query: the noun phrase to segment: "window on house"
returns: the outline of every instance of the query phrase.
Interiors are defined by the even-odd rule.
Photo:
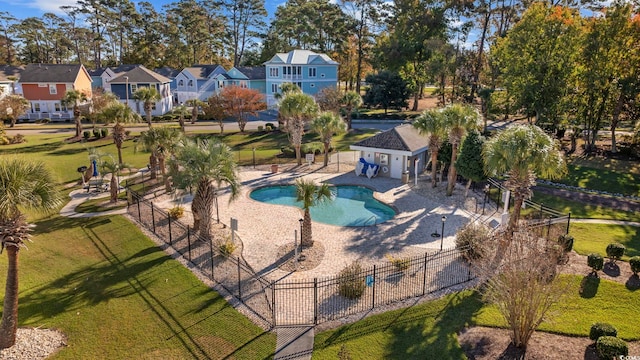
[[[132,93],[136,92],[138,88],[137,84],[131,84],[131,91]]]
[[[300,66],[296,66],[298,67],[294,67],[294,75],[302,75],[302,67]]]
[[[39,87],[45,88],[49,86],[46,84],[40,84],[42,83],[38,84],[38,88]]]
[[[156,110],[156,103],[152,103],[152,110]]]
[[[54,105],[56,113],[57,112],[61,111],[61,107],[60,103],[55,103]]]
[[[311,88],[315,88],[315,83],[311,83],[310,86]]]
[[[313,68],[309,68],[308,71],[308,76],[311,78],[315,78],[316,76],[317,70],[314,66]]]
[[[49,86],[49,90],[50,94],[57,94],[57,88],[55,84],[50,84]]]
[[[303,86],[302,88],[302,82],[296,82],[295,84],[298,88],[302,90]]]
[[[41,111],[40,106],[40,104],[38,103],[34,103],[33,106],[33,111],[35,112],[39,112]]]
[[[271,84],[271,92],[275,94],[276,93],[278,92],[278,84]]]
[[[271,68],[270,67],[269,72],[270,77],[278,77],[279,75],[279,69],[277,68]]]
[[[193,80],[189,80],[188,85],[190,87],[194,86],[193,85]]]
[[[184,85],[184,81],[182,80],[180,80],[178,84],[178,86],[183,87]]]

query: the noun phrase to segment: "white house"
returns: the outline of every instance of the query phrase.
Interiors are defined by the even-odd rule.
[[[17,85],[17,80],[20,78],[20,74],[24,71],[24,67],[20,66],[0,65],[0,98],[9,95],[16,93],[21,93],[21,91],[16,90]]]
[[[176,87],[175,91],[178,103],[182,104],[189,100],[194,99],[205,101],[223,87],[225,82],[229,78],[225,69],[219,65],[214,64],[212,65],[196,65],[184,69],[175,77]]]
[[[130,70],[122,73],[114,78],[108,81],[105,91],[107,88],[118,97],[120,101],[126,104],[138,113],[144,116],[144,109],[143,104],[133,99],[133,95],[139,87],[155,87],[162,98],[154,104],[152,108],[152,114],[155,116],[165,114],[173,109],[173,101],[170,86],[171,80],[140,65],[134,67]]]

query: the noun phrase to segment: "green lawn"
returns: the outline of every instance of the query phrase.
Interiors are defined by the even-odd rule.
[[[620,193],[628,195],[640,196],[640,174],[635,174],[629,171],[623,171],[616,169],[604,168],[596,166],[589,166],[589,163],[579,164],[572,163],[567,165],[568,173],[564,178],[555,181],[557,182],[589,189]]]
[[[19,318],[20,326],[58,328],[68,336],[68,346],[55,355],[53,359],[62,359],[211,358],[266,359],[271,357],[275,347],[275,335],[263,331],[234,309],[220,296],[203,284],[181,264],[169,257],[142,234],[136,226],[120,216],[85,219],[69,219],[56,216],[39,222],[35,230],[34,242],[20,252],[20,299]],[[0,280],[6,277],[7,259],[4,255],[0,257]],[[0,297],[4,297],[4,285],[0,291]]]
[[[625,255],[622,260],[628,260],[630,257],[640,255],[640,227],[618,225],[598,224],[572,223],[570,227],[570,233],[574,238],[574,250],[583,255],[587,255],[591,253],[599,253],[605,256],[607,245],[613,242],[618,242],[623,244],[626,248]]]
[[[437,354],[437,359],[466,359],[457,339],[456,333],[467,325],[504,326],[504,322],[494,306],[483,305],[478,295],[470,291],[464,291],[433,301],[407,308],[374,315],[363,320],[331,330],[316,334],[313,359],[335,359],[343,344],[353,359],[418,359],[433,358]],[[598,283],[595,295],[591,297],[581,297],[578,291],[582,276],[565,276],[572,285],[571,292],[563,302],[552,309],[556,316],[553,321],[542,323],[540,330],[576,336],[588,336],[591,324],[598,321],[604,321],[614,324],[618,330],[619,337],[629,340],[636,340],[640,338],[640,324],[635,319],[640,311],[640,303],[637,299],[638,293],[627,289],[624,285],[604,280]]]
[[[595,205],[587,204],[580,202],[562,198],[537,192],[534,192],[533,201],[539,204],[541,203],[548,207],[552,208],[565,214],[570,212],[572,218],[587,218],[610,219],[632,221],[640,221],[640,214],[634,212],[626,211]],[[532,211],[524,209],[523,212]]]

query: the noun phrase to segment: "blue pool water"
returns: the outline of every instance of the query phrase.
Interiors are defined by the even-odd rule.
[[[396,213],[393,208],[373,198],[373,191],[367,188],[359,186],[332,186],[332,191],[335,195],[334,200],[311,207],[310,211],[312,219],[315,221],[333,225],[346,226],[367,226],[381,223],[394,217]],[[271,204],[287,205],[302,208],[302,203],[296,201],[295,185],[287,185],[285,186],[270,186],[257,189],[250,193],[251,198],[258,201]]]

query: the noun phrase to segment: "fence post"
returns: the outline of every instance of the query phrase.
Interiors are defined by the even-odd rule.
[[[275,306],[276,302],[275,298],[276,294],[276,282],[272,281],[271,283],[272,295],[272,310],[273,326],[276,327],[277,325],[276,312],[276,308]]]
[[[171,220],[171,216],[167,213],[168,224],[169,236],[169,245],[172,245],[172,233]]]
[[[540,206],[539,217],[542,218],[543,209],[544,205],[543,203],[540,203]]]
[[[242,302],[241,283],[241,274],[240,263],[240,259],[238,255],[237,260],[237,266],[238,284],[238,296],[240,301]]]
[[[499,191],[498,196],[496,200],[496,206],[499,210],[500,207],[500,203],[502,194],[502,190],[499,186],[498,189]]]
[[[314,324],[317,325],[318,323],[318,303],[317,284],[317,278],[314,278]]]
[[[549,240],[550,233],[551,221],[551,216],[548,220],[547,231],[547,240]]]
[[[425,251],[424,257],[423,276],[423,290],[422,295],[424,296],[426,292],[426,284],[427,266],[427,254]]]
[[[571,213],[569,212],[567,221],[566,234],[570,233],[569,232],[571,217]]]
[[[187,231],[188,249],[188,254],[189,260],[191,263],[191,248],[190,233],[190,229],[188,225],[187,227]]]
[[[375,304],[376,286],[376,266],[374,263],[373,268],[373,284],[372,301],[372,305],[371,309],[373,309],[375,308]]]
[[[209,239],[210,250],[211,268],[211,278],[214,282],[215,281],[214,274],[214,258],[212,241],[210,240]]]
[[[151,207],[152,223],[152,227],[154,235],[156,232],[155,219],[154,210],[154,206],[152,201],[151,203]]]
[[[141,224],[141,216],[140,203],[140,199],[138,195],[136,198],[138,210],[138,219]]]

